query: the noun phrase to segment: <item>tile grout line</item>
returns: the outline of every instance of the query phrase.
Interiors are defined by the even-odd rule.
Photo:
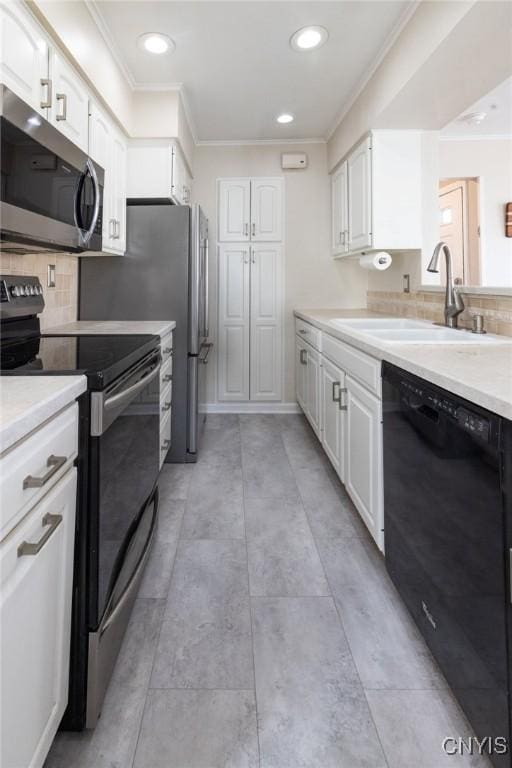
[[[261,768],[260,727],[259,724],[258,701],[256,686],[256,674],[255,665],[253,620],[252,601],[250,582],[247,533],[245,509],[245,497],[244,462],[244,456],[240,420],[238,418],[240,434],[240,445],[242,473],[242,503],[245,545],[247,570],[247,578],[251,633],[251,645],[253,666],[254,696],[256,720],[256,734],[258,753],[258,766]]]
[[[150,690],[154,690],[151,687],[151,681],[163,625],[165,618],[165,614],[167,606],[167,601],[174,572],[178,552],[178,548],[180,540],[180,534],[186,511],[190,480],[186,491],[185,506],[184,511],[179,525],[176,537],[176,547],[166,595],[164,609],[160,621],[160,625],[158,631],[158,636],[155,643],[151,667],[146,688],[146,694],[143,708],[138,730],[137,738],[131,762],[131,768],[135,766],[135,761],[140,739],[144,717],[146,712]]]

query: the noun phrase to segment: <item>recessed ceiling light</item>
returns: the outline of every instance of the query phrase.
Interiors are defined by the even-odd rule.
[[[175,49],[175,44],[173,40],[167,36],[159,33],[146,33],[138,37],[138,45],[143,50],[150,53],[160,55],[166,53],[172,53]]]
[[[295,32],[290,39],[290,44],[293,49],[297,51],[306,51],[318,48],[326,42],[328,38],[328,32],[323,26],[311,26],[302,28]]]
[[[288,113],[284,113],[279,115],[276,119],[278,123],[283,124],[291,123],[294,119],[294,116]]]

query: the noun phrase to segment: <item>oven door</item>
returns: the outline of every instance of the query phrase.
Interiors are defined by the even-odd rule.
[[[91,393],[90,488],[90,533],[91,550],[89,554],[90,571],[89,620],[90,629],[97,629],[105,615],[115,609],[116,602],[131,577],[124,567],[131,543],[136,535],[145,506],[155,487],[159,470],[159,402],[154,396],[155,380],[159,379],[160,351],[151,353],[105,391]]]

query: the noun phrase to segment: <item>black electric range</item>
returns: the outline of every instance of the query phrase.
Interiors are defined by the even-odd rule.
[[[80,422],[79,455],[77,461],[78,481],[69,695],[69,701],[62,726],[77,731],[95,725],[137,593],[154,535],[157,518],[158,499],[157,482],[159,470],[159,402],[160,338],[148,335],[54,336],[41,333],[38,316],[44,308],[43,291],[38,278],[2,275],[0,279],[0,374],[21,376],[85,374],[89,387],[79,401]]]

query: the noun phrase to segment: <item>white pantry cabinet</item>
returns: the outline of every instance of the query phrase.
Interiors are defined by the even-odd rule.
[[[220,179],[218,183],[218,242],[280,242],[283,238],[283,178],[242,178]]]
[[[351,151],[331,177],[332,205],[332,230],[331,243],[332,255],[336,257],[354,255],[373,250],[400,250],[419,249],[422,245],[421,180],[422,176],[422,133],[416,130],[374,130]]]
[[[333,255],[342,254],[348,252],[348,216],[347,161],[344,161],[338,169],[333,174],[331,178],[331,200],[332,210],[331,214],[332,228],[331,242]]]
[[[344,456],[345,452],[344,447],[345,441],[346,419],[345,415],[347,410],[346,399],[345,373],[326,358],[322,356],[320,379],[321,377],[321,423],[322,427],[321,438],[323,447],[326,453],[340,478],[344,483],[345,475]]]
[[[219,246],[219,292],[218,296],[219,320],[218,355],[217,359],[218,373],[218,395],[220,400],[231,401],[249,400],[250,322],[250,249],[248,245],[240,244]]]
[[[169,199],[178,204],[186,204],[190,202],[191,188],[191,178],[185,158],[177,141],[170,141],[166,139],[131,139],[128,145],[127,156],[127,198]]]
[[[347,447],[345,484],[351,498],[375,540],[382,546],[383,511],[382,492],[383,485],[382,470],[382,402],[348,375],[346,379],[347,397]]]
[[[273,401],[281,399],[282,379],[282,287],[282,250],[279,244],[253,245],[243,244],[224,244],[219,246],[219,331],[218,354],[218,396],[220,400],[231,400]]]
[[[102,250],[108,253],[124,254],[126,246],[126,141],[111,119],[100,109],[96,103],[92,102],[90,106],[89,129],[89,155],[103,167],[105,174],[103,200],[103,246]]]
[[[52,97],[51,86],[48,77],[48,45],[46,37],[28,12],[20,4],[12,2],[0,2],[0,80],[35,110],[46,117],[48,105]]]

